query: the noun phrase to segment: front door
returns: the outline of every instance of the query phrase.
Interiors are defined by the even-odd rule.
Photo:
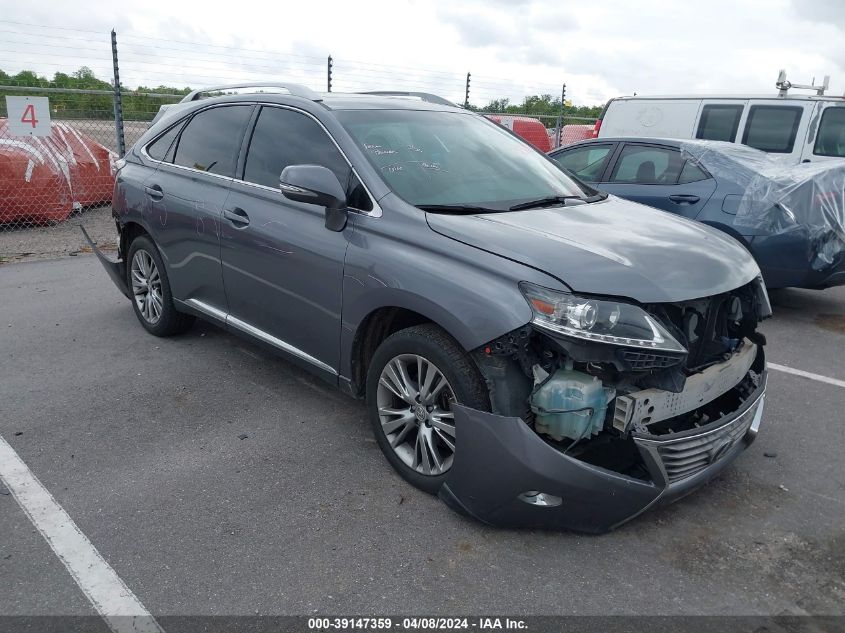
[[[324,209],[316,205],[294,202],[284,197],[279,190],[279,176],[286,166],[296,164],[318,164],[333,170],[343,185],[348,183],[352,170],[327,133],[315,119],[301,111],[275,106],[264,106],[257,117],[242,167],[242,179],[235,179],[225,206],[221,237],[224,284],[229,304],[229,324],[326,371],[335,374],[338,368],[343,269],[348,237],[352,230],[351,222],[342,233],[325,229]]]

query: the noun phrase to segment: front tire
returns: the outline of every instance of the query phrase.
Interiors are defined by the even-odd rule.
[[[146,236],[138,236],[131,244],[127,258],[127,280],[129,289],[133,296],[132,303],[136,316],[144,328],[153,335],[164,337],[184,332],[194,323],[194,317],[177,311],[174,305],[167,275],[160,253],[154,243]]]
[[[472,360],[451,336],[433,323],[400,330],[384,340],[375,353],[368,369],[366,395],[370,419],[377,442],[390,463],[405,480],[424,491],[435,494],[444,482],[452,465],[455,451],[455,430],[452,406],[456,402],[474,409],[490,410],[489,392],[477,367]]]

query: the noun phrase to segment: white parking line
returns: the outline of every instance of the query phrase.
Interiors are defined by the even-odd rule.
[[[162,629],[143,605],[108,564],[88,539],[2,436],[0,436],[0,479],[11,492],[23,510],[62,562],[98,613],[115,633],[163,633]]]
[[[845,388],[845,381],[805,371],[774,363],[768,362],[768,368],[806,378],[820,382]]]

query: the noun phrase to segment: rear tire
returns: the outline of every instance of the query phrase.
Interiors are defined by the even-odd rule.
[[[376,351],[368,369],[366,392],[370,420],[376,440],[388,461],[404,479],[417,488],[432,494],[437,493],[448,475],[455,452],[455,431],[451,405],[456,402],[471,408],[490,411],[490,401],[488,389],[475,363],[451,336],[435,324],[425,324],[398,331],[383,341]]]
[[[127,258],[127,285],[133,297],[132,302],[135,313],[142,326],[153,335],[162,337],[182,333],[189,329],[195,320],[193,316],[177,311],[173,302],[169,282],[162,258],[156,246],[149,237],[142,235],[132,241]]]

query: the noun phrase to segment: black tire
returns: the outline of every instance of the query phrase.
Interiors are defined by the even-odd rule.
[[[143,327],[153,335],[163,337],[182,333],[191,327],[195,320],[194,316],[177,311],[174,305],[167,275],[162,258],[156,246],[149,237],[142,235],[132,241],[126,261],[127,283],[131,294],[133,290],[133,278],[132,269],[136,254],[141,250],[150,256],[156,267],[160,281],[161,307],[160,314],[155,322],[151,322],[142,312],[138,302],[133,296],[132,303],[136,316]]]
[[[380,420],[377,392],[382,373],[389,362],[402,355],[414,355],[421,356],[432,364],[442,373],[452,390],[455,401],[468,407],[486,411],[490,411],[490,400],[488,388],[476,365],[469,356],[452,337],[437,325],[425,324],[401,330],[386,338],[377,349],[368,368],[366,391],[368,412],[376,440],[388,461],[403,478],[415,487],[432,494],[436,494],[448,475],[448,471],[435,475],[421,473],[404,462],[392,447]]]

